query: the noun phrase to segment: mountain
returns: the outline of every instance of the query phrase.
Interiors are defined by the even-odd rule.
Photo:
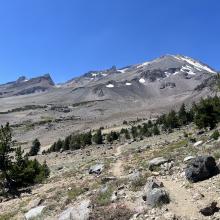
[[[49,74],[48,74],[34,78],[29,79],[29,80],[24,76],[19,77],[16,81],[11,82],[1,85],[0,86],[0,98],[5,97],[23,95],[30,94],[39,92],[43,92],[47,91],[52,87],[54,86],[54,83],[52,79]]]
[[[188,57],[179,55],[174,56],[172,55],[166,55],[152,61],[130,66],[124,68],[118,69],[115,67],[102,71],[91,71],[80,77],[72,79],[63,85],[63,87],[70,88],[74,88],[74,93],[78,95],[81,99],[76,102],[83,101],[105,99],[115,100],[115,102],[120,101],[124,102],[127,101],[136,101],[147,102],[152,99],[165,98],[190,92],[191,93],[200,87],[218,72],[207,65]]]
[[[214,94],[213,87],[217,74],[215,70],[199,61],[182,55],[166,55],[151,61],[125,67],[119,69],[114,66],[110,69],[99,71],[91,71],[79,77],[70,80],[64,84],[54,85],[53,81],[49,75],[46,75],[28,80],[24,77],[21,77],[17,80],[0,86],[0,103],[1,107],[0,116],[0,124],[10,121],[12,125],[18,128],[17,139],[29,142],[33,136],[40,137],[43,144],[49,144],[59,137],[65,136],[74,131],[79,131],[98,128],[102,126],[110,126],[116,124],[120,124],[125,120],[133,120],[139,118],[147,118],[154,117],[173,108],[178,108],[183,102],[188,105],[202,97]],[[25,132],[21,133],[21,126]],[[28,123],[28,132],[26,127]]]
[[[172,55],[166,55],[152,61],[136,65],[132,65],[124,68],[118,69],[114,66],[110,69],[102,71],[91,71],[84,75],[80,77],[71,80],[66,83],[67,86],[78,86],[93,85],[96,83],[106,83],[109,81],[123,82],[126,81],[134,81],[132,80],[138,81],[142,83],[149,82],[154,82],[157,80],[161,80],[173,76],[177,75],[181,75],[186,78],[193,78],[193,76],[197,76],[202,73],[209,73],[214,74],[217,72],[207,65],[188,57],[179,55],[174,56]]]

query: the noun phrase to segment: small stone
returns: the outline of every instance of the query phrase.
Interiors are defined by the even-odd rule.
[[[203,144],[203,141],[199,141],[197,142],[192,146],[197,147]]]
[[[188,156],[186,157],[185,157],[183,161],[186,162],[191,160],[195,158],[194,156]]]

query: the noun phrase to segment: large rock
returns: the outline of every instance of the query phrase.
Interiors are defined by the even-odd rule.
[[[143,197],[143,198],[147,203],[149,205],[153,207],[156,207],[161,206],[170,202],[170,199],[168,194],[164,188],[163,185],[163,183],[155,180],[156,179],[152,179],[146,184],[145,189],[145,194]]]
[[[30,220],[38,217],[42,215],[43,211],[44,210],[46,206],[38,206],[34,208],[29,210],[25,215],[25,219],[28,220]]]
[[[215,202],[213,202],[209,205],[204,208],[200,209],[200,213],[205,216],[210,216],[214,214],[215,212],[219,212],[220,209],[217,207],[217,202],[213,201]]]
[[[160,166],[162,164],[166,163],[167,161],[168,163],[168,160],[162,157],[157,157],[159,158],[155,158],[149,161],[149,170],[151,170],[151,171],[155,168],[153,167]]]
[[[217,166],[214,158],[210,156],[198,156],[190,161],[186,168],[185,173],[187,179],[192,182],[196,182],[204,180],[209,178],[219,173],[219,170]]]
[[[79,203],[74,206],[68,208],[60,214],[58,219],[61,220],[88,220],[89,218],[90,210],[89,205],[90,207],[90,200],[83,200],[83,201]]]
[[[101,174],[102,170],[103,172],[104,166],[103,164],[97,164],[95,165],[90,167],[89,172],[89,174],[99,174],[97,175]]]

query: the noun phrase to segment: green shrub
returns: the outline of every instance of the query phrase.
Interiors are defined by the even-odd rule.
[[[97,204],[99,206],[105,206],[109,204],[110,204],[111,200],[111,197],[113,193],[113,189],[110,187],[104,192],[99,192],[95,198],[95,202],[94,200],[95,204]]]
[[[219,131],[217,130],[215,130],[210,137],[215,140],[219,140],[218,139],[220,135]]]

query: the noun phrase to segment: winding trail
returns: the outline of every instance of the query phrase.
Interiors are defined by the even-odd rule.
[[[123,145],[120,145],[120,146],[116,148],[116,152],[115,155],[117,158],[117,159],[112,168],[112,174],[116,177],[120,178],[123,174],[124,169],[123,168],[123,160],[121,158],[122,149]]]
[[[168,206],[169,210],[172,210],[172,212],[178,215],[187,219],[193,219],[191,218],[198,219],[202,219],[202,216],[200,215],[198,207],[192,199],[192,195],[186,190],[188,189],[183,188],[180,183],[172,180],[166,179],[161,179],[162,183],[163,182],[165,189],[167,189],[170,195],[170,197],[172,201]]]

